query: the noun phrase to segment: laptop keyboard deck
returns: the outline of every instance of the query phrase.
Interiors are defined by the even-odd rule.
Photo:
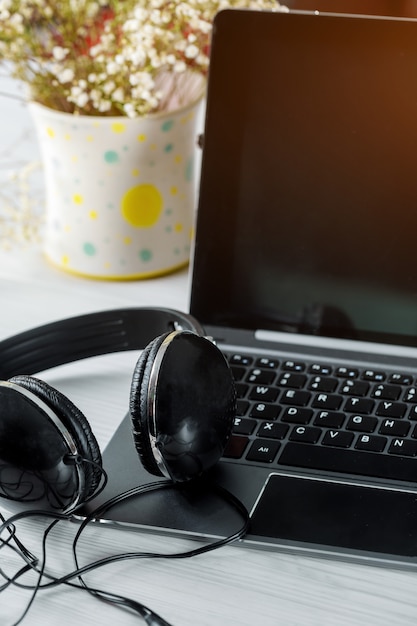
[[[409,373],[355,368],[318,362],[283,360],[239,353],[228,353],[227,357],[236,382],[237,398],[237,412],[232,436],[224,454],[225,458],[278,467],[304,468],[398,481],[417,482],[417,379]]]

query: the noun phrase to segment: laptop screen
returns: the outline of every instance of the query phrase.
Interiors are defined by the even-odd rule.
[[[206,120],[190,311],[206,325],[248,329],[265,329],[417,346],[417,20],[352,16],[232,11],[220,12],[215,22],[208,91]]]

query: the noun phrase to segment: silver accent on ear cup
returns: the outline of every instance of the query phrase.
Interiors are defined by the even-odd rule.
[[[176,336],[183,333],[188,333],[191,331],[175,330],[166,337],[161,344],[156,354],[152,364],[150,375],[148,380],[147,401],[147,405],[149,432],[149,440],[154,459],[161,473],[168,479],[173,479],[157,444],[156,408],[156,392],[158,385],[158,380],[161,366],[167,350],[169,346]]]

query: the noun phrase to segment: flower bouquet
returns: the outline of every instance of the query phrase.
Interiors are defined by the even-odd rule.
[[[0,0],[0,60],[11,62],[13,75],[29,87],[28,98],[56,110],[86,115],[135,117],[157,111],[174,109],[190,100],[204,83],[208,70],[212,25],[215,14],[224,8],[243,8],[277,10],[280,4],[273,0],[189,0],[185,1],[159,0]]]
[[[27,87],[27,96],[38,133],[45,175],[46,207],[44,250],[47,257],[55,266],[83,276],[116,279],[154,277],[188,264],[195,205],[195,160],[198,112],[204,93],[209,63],[213,19],[218,11],[228,8],[279,10],[279,3],[272,0],[0,0],[0,61],[7,62],[14,77]]]

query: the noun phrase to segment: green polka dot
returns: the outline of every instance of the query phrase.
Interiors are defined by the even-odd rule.
[[[173,144],[167,144],[164,149],[164,150],[166,153],[170,153],[173,149]]]
[[[151,250],[147,249],[142,249],[139,253],[139,255],[140,259],[144,262],[149,262],[152,258],[152,254]]]
[[[174,124],[174,120],[171,119],[166,121],[162,124],[161,129],[163,132],[167,132],[171,130],[173,128]]]
[[[113,164],[118,162],[119,160],[119,156],[117,152],[112,150],[111,150],[104,152],[104,160],[109,164]]]
[[[89,256],[93,256],[96,254],[96,250],[95,246],[91,243],[90,242],[86,242],[83,246],[84,253]]]

